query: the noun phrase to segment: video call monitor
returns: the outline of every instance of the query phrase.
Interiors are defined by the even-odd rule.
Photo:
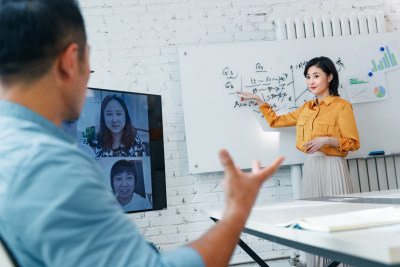
[[[88,88],[84,105],[79,119],[72,121],[64,121],[62,126],[64,131],[76,137],[78,146],[96,160],[100,165],[106,177],[106,182],[116,201],[126,213],[165,209],[167,205],[166,196],[165,173],[161,95],[156,95],[139,93],[116,91],[106,89]]]

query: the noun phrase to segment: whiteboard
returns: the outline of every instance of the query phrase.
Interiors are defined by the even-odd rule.
[[[337,67],[341,84],[339,91],[340,96],[348,100],[346,77],[364,72],[359,54],[366,49],[378,48],[390,42],[400,50],[400,31],[390,33],[294,40],[266,41],[184,47],[179,48],[179,58],[184,116],[189,166],[189,172],[194,173],[211,172],[223,170],[218,157],[218,151],[223,148],[228,150],[233,157],[236,165],[243,169],[250,168],[253,159],[259,159],[263,167],[282,154],[285,158],[284,165],[303,163],[305,154],[295,148],[296,136],[296,127],[280,128],[270,128],[255,104],[250,101],[241,101],[235,92],[240,91],[256,92],[266,100],[279,115],[293,110],[314,97],[307,89],[303,73],[306,62],[316,56],[326,56],[332,59]],[[349,153],[348,158],[366,158],[370,151],[383,150],[387,153],[400,153],[400,68],[385,72],[387,100],[353,104],[353,108],[360,137],[361,148],[357,151]]]

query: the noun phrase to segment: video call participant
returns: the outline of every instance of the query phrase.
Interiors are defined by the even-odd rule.
[[[133,127],[127,107],[123,99],[116,95],[108,95],[103,99],[101,107],[100,124],[100,128],[97,134],[97,142],[96,157],[141,157],[146,156],[145,148],[139,136],[135,127]]]
[[[152,205],[148,199],[137,193],[138,189],[137,187],[138,183],[139,175],[136,164],[136,161],[119,160],[113,164],[110,173],[110,181],[111,187],[116,198],[118,202],[121,206],[125,212],[130,211],[143,210],[147,210],[152,209]],[[144,191],[142,195],[145,195]]]

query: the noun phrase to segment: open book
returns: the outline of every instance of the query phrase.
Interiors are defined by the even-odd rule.
[[[400,207],[394,207],[390,206],[390,207],[363,210],[320,216],[304,218],[286,223],[278,224],[277,226],[303,229],[324,232],[333,232],[337,231],[350,230],[379,226],[394,224],[400,224]]]

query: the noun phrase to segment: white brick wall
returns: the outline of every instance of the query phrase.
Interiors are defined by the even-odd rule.
[[[224,197],[220,182],[223,177],[223,173],[209,173],[198,175],[190,175],[188,171],[185,132],[181,95],[179,65],[177,51],[179,45],[218,43],[257,40],[272,40],[276,38],[272,19],[277,16],[313,12],[324,13],[354,10],[382,10],[386,14],[388,31],[400,30],[400,0],[339,0],[335,1],[295,0],[160,0],[80,0],[86,23],[91,51],[91,68],[95,71],[88,85],[95,87],[158,94],[162,94],[168,206],[167,210],[129,215],[148,240],[154,243],[162,251],[168,251],[196,239],[214,224],[199,212],[200,208],[223,202]],[[274,200],[286,200],[292,198],[292,192],[289,167],[284,167],[264,185],[256,203],[264,203]],[[261,256],[266,259],[276,259],[287,257],[291,251],[286,248],[252,236],[242,235],[243,239]],[[236,249],[231,263],[247,262],[251,260],[241,249]],[[287,259],[268,262],[273,266],[289,266]]]

